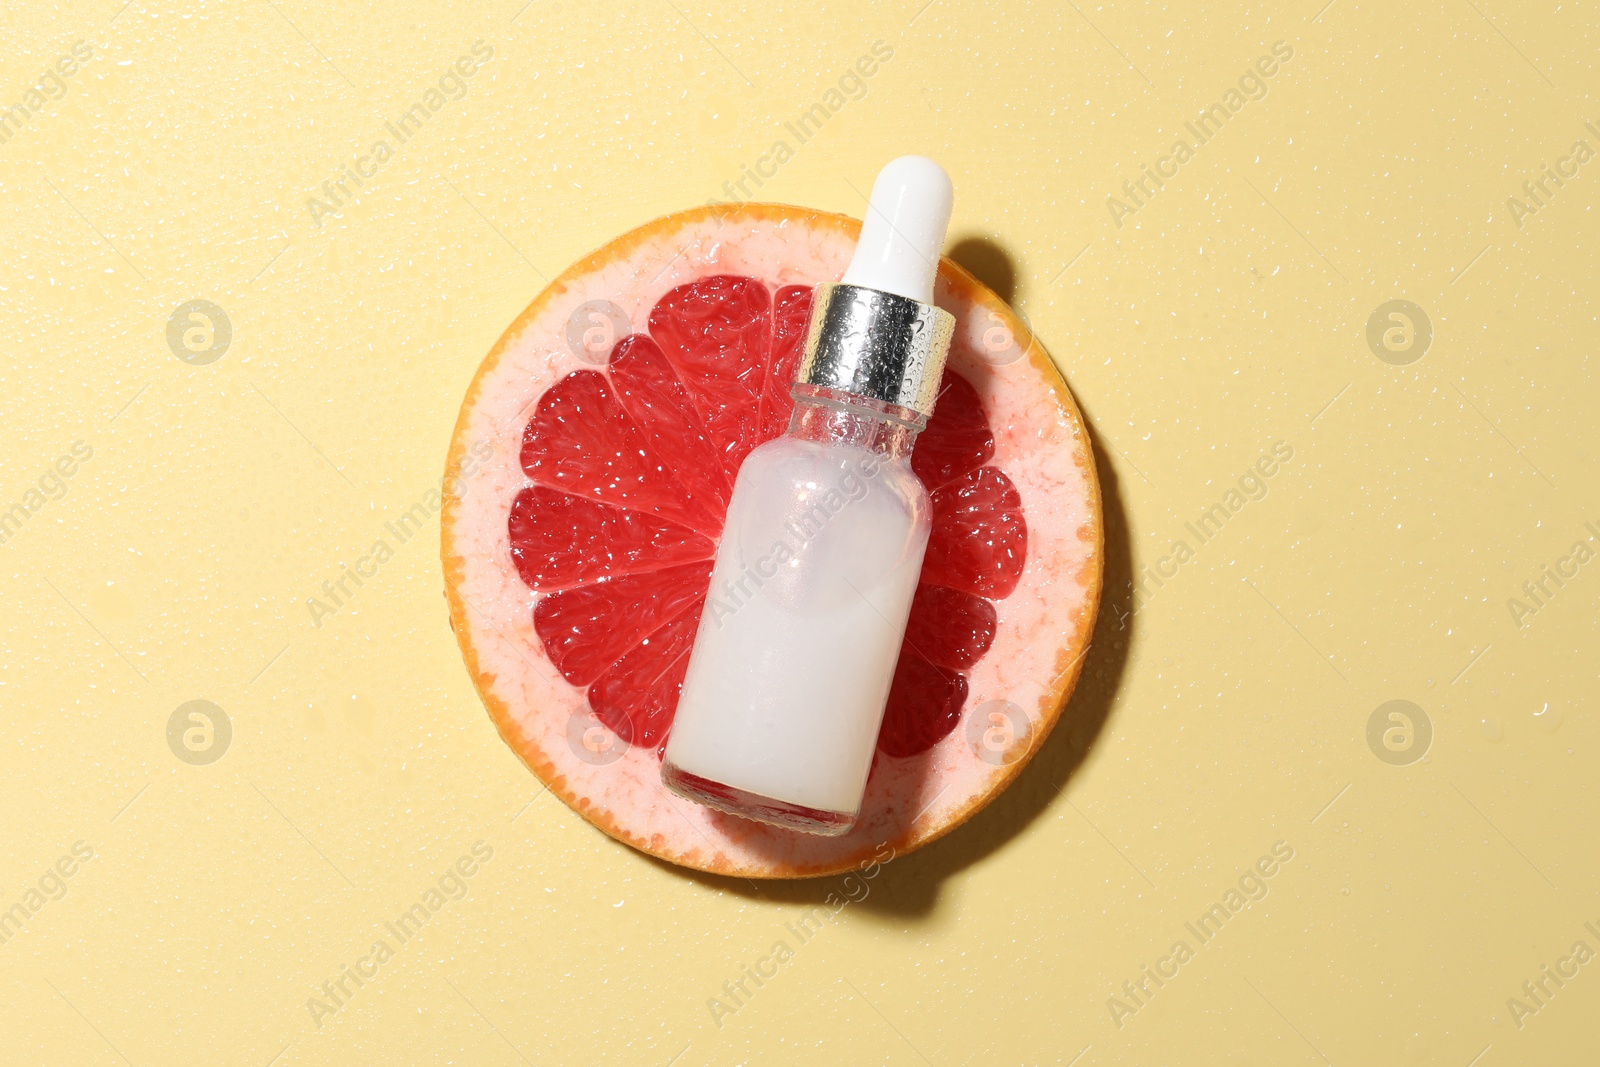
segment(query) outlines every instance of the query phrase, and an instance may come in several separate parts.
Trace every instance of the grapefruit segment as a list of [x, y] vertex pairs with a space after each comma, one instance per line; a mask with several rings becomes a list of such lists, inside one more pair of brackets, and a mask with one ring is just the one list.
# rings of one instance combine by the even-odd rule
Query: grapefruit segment
[[1027, 529], [1020, 496], [1010, 479], [997, 468], [984, 465], [932, 492], [933, 527], [924, 563], [923, 580], [963, 590], [994, 600], [1011, 596], [1021, 578], [1027, 554]]
[[688, 505], [682, 488], [664, 465], [649, 461], [645, 438], [599, 372], [578, 370], [560, 381], [542, 396], [525, 431], [521, 458], [524, 471], [537, 484], [628, 509], [647, 512], [692, 528], [704, 525], [704, 518]]
[[643, 452], [660, 472], [674, 481], [691, 524], [707, 533], [720, 528], [720, 516], [725, 513], [732, 482], [723, 472], [720, 455], [699, 421], [692, 398], [658, 346], [649, 335], [639, 334], [624, 338], [612, 352], [608, 369], [623, 408], [637, 425], [643, 438]]
[[590, 704], [598, 718], [623, 739], [659, 754], [675, 710], [699, 619], [703, 596], [664, 626], [641, 641], [601, 675], [590, 690]]
[[649, 332], [692, 392], [700, 418], [720, 456], [730, 482], [747, 453], [760, 441], [760, 400], [765, 390], [770, 350], [772, 297], [764, 283], [748, 277], [720, 275], [700, 279], [667, 292], [652, 308], [649, 318]]
[[[849, 835], [823, 839], [752, 823], [680, 801], [662, 787], [659, 763], [697, 628], [733, 476], [751, 447], [784, 431], [793, 407], [790, 391], [816, 284], [837, 280], [849, 258], [859, 224], [841, 217], [776, 206], [748, 205], [671, 216], [625, 236], [566, 272], [530, 306], [489, 354], [468, 392], [452, 444], [452, 470], [480, 440], [495, 446], [485, 475], [445, 503], [442, 550], [452, 621], [473, 679], [506, 741], [560, 797], [613, 837], [677, 863], [747, 877], [797, 877], [848, 869], [887, 842], [903, 853], [946, 832], [987, 803], [1022, 768], [1028, 753], [1000, 765], [971, 750], [961, 718], [986, 700], [1005, 699], [1028, 715], [1032, 745], [1047, 735], [1076, 679], [1093, 623], [1100, 585], [1101, 517], [1088, 440], [1071, 396], [1036, 342], [1025, 352], [994, 352], [983, 344], [998, 319], [1015, 336], [1032, 337], [995, 296], [947, 261], [940, 268], [935, 300], [957, 317], [955, 337], [935, 413], [913, 452], [912, 468], [931, 493], [934, 529], [894, 677], [862, 815]], [[596, 370], [566, 343], [567, 321], [596, 300], [614, 304], [643, 329], [616, 344], [605, 367]], [[590, 731], [604, 728], [621, 743], [591, 746]]]
[[955, 729], [968, 693], [967, 677], [960, 672], [938, 667], [909, 646], [903, 646], [897, 664], [877, 747], [881, 754], [902, 759], [916, 756], [929, 750]]
[[944, 374], [933, 414], [916, 443], [912, 458], [913, 470], [931, 493], [957, 477], [984, 465], [994, 456], [995, 444], [988, 420], [975, 389], [964, 377], [947, 370]]
[[714, 543], [705, 535], [641, 511], [634, 511], [572, 495], [542, 484], [522, 488], [511, 504], [507, 526], [510, 554], [519, 575], [530, 590], [547, 592], [570, 588], [607, 578], [708, 558], [714, 554]]
[[775, 306], [772, 355], [762, 402], [762, 441], [777, 436], [786, 430], [793, 408], [793, 399], [790, 391], [801, 357], [812, 304], [812, 286], [790, 286], [780, 288], [775, 297]]
[[986, 599], [961, 591], [923, 582], [916, 591], [910, 612], [904, 647], [945, 668], [962, 671], [972, 668], [988, 650], [994, 639], [997, 615], [994, 605]]
[[[713, 563], [706, 561], [646, 571], [555, 593], [540, 598], [534, 608], [534, 627], [553, 665], [573, 686], [586, 687], [632, 648], [676, 618], [697, 609], [704, 598]], [[634, 628], [615, 625], [621, 617], [635, 620]]]

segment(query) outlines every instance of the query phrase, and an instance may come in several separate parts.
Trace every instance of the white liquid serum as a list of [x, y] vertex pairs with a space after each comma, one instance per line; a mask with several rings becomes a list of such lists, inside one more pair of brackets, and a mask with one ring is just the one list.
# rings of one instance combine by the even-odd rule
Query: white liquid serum
[[932, 305], [932, 285], [951, 210], [952, 186], [942, 167], [921, 156], [893, 160], [878, 176], [854, 257], [840, 284], [819, 286], [794, 390], [795, 408], [787, 433], [752, 450], [737, 474], [702, 616], [661, 768], [665, 785], [687, 798], [731, 814], [827, 836], [848, 833], [859, 812], [931, 526], [930, 499], [909, 465], [912, 447], [933, 408], [953, 327], [953, 317]]

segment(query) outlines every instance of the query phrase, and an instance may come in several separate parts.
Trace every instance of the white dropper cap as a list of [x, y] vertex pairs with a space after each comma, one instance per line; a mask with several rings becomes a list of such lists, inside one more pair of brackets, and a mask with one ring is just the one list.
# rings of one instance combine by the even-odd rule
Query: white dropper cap
[[933, 283], [952, 209], [953, 185], [943, 168], [930, 158], [910, 155], [891, 160], [877, 175], [855, 253], [841, 281], [845, 284], [887, 292], [926, 304], [933, 303]]

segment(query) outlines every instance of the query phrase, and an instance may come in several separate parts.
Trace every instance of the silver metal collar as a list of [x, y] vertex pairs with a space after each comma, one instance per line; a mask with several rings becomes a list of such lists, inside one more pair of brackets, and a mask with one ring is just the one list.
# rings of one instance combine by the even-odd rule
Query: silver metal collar
[[910, 409], [925, 417], [932, 413], [953, 332], [955, 317], [941, 308], [887, 292], [844, 284], [824, 284], [816, 288], [805, 346], [796, 383], [834, 388], [869, 399]]

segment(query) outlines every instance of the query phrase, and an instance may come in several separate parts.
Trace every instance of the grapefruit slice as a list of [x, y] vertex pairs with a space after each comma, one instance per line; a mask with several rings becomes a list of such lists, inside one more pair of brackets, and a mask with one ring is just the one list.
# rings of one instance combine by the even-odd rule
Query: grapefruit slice
[[847, 836], [826, 838], [768, 827], [693, 804], [668, 792], [660, 781], [660, 755], [671, 724], [734, 475], [751, 447], [784, 431], [793, 405], [789, 393], [815, 286], [843, 275], [860, 223], [842, 216], [776, 205], [744, 205], [672, 214], [619, 238], [566, 271], [531, 303], [490, 351], [468, 389], [451, 443], [441, 549], [451, 621], [472, 678], [504, 740], [557, 796], [612, 837], [668, 861], [710, 872], [754, 878], [810, 877], [855, 868], [887, 844], [901, 854], [945, 834], [980, 810], [1016, 776], [1056, 722], [1074, 685], [1092, 632], [1101, 586], [1103, 539], [1099, 489], [1082, 417], [1051, 360], [1005, 303], [948, 259], [940, 265], [935, 298], [957, 321], [937, 410], [916, 445], [912, 464], [933, 500], [933, 529], [859, 822]]

